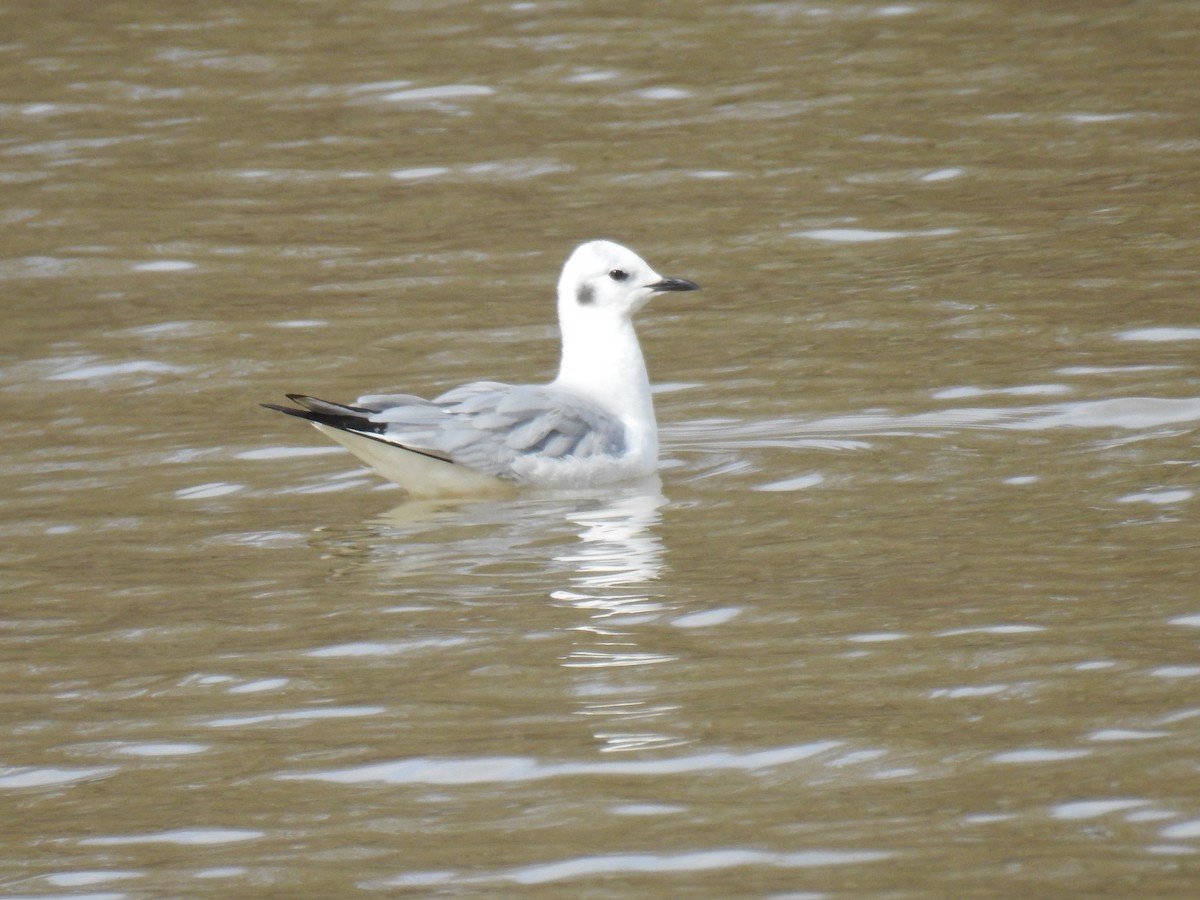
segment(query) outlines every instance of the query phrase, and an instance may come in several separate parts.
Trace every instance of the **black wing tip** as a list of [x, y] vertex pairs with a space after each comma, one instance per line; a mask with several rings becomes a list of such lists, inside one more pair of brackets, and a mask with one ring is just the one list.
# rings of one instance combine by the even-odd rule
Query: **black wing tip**
[[[346, 406], [340, 407], [303, 394], [286, 394], [289, 399], [307, 408], [299, 408], [267, 403], [259, 403], [262, 407], [340, 430], [369, 436], [382, 434], [386, 429], [386, 424], [371, 422], [369, 418], [371, 410]], [[324, 405], [341, 409], [345, 412], [331, 412], [321, 409], [314, 409], [309, 404]]]
[[301, 408], [290, 407], [271, 403], [260, 403], [259, 405], [265, 408], [297, 416], [310, 418], [314, 415], [328, 415], [332, 409], [338, 410], [340, 415], [352, 413], [364, 415], [368, 415], [373, 411], [368, 409], [325, 401], [310, 395], [295, 393], [286, 393], [286, 397]]
[[[259, 403], [261, 407], [348, 432], [439, 461], [454, 464], [454, 460], [449, 456], [433, 451], [420, 449], [386, 440], [380, 437], [386, 430], [386, 424], [370, 422], [367, 417], [373, 410], [356, 407], [342, 407], [362, 415], [346, 415], [334, 414], [303, 408], [290, 407], [269, 403]], [[287, 397], [294, 402], [306, 405], [305, 401], [321, 404], [328, 402], [306, 395], [288, 393]]]
[[313, 416], [310, 411], [305, 409], [301, 409], [269, 403], [259, 403], [261, 407], [294, 416], [309, 419]]

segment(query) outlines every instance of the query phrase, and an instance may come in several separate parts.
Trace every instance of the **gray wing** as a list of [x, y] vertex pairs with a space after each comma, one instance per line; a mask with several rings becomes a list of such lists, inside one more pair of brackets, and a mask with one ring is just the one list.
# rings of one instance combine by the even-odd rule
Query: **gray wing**
[[454, 389], [430, 401], [407, 395], [370, 395], [359, 398], [357, 406], [369, 411], [368, 419], [381, 439], [499, 477], [514, 477], [513, 461], [530, 456], [554, 459], [622, 454], [626, 448], [624, 428], [621, 422], [598, 406], [574, 394], [543, 386], [517, 386], [481, 381]]

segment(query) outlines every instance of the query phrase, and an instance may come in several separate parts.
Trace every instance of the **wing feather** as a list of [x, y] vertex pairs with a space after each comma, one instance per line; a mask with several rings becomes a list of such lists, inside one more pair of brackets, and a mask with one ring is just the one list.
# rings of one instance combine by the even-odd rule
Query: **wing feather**
[[293, 412], [333, 427], [504, 478], [522, 479], [515, 464], [533, 459], [563, 459], [569, 457], [619, 456], [626, 448], [624, 424], [603, 409], [578, 395], [544, 386], [516, 386], [490, 382], [477, 382], [453, 389], [431, 401], [405, 394], [362, 396], [351, 407], [296, 394], [291, 398], [306, 409]]

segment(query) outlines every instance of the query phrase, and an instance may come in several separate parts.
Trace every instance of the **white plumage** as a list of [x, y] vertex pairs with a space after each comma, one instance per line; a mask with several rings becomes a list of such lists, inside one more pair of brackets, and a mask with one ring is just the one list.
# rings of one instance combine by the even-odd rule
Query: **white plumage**
[[262, 404], [272, 409], [304, 418], [415, 497], [470, 496], [503, 492], [519, 484], [561, 487], [585, 487], [643, 477], [656, 470], [658, 449], [657, 430], [648, 377], [631, 317], [656, 292], [697, 290], [692, 281], [660, 276], [630, 249], [601, 239], [580, 245], [567, 260], [558, 284], [558, 313], [562, 339], [562, 359], [557, 379], [545, 386], [476, 382], [452, 390], [430, 401], [412, 395], [365, 395], [349, 406], [297, 394], [287, 395], [302, 408]]

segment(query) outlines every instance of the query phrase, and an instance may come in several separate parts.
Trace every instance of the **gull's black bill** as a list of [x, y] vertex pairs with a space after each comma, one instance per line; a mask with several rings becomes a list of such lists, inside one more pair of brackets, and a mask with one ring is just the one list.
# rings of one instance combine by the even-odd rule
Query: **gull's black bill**
[[699, 290], [700, 286], [693, 282], [685, 279], [672, 277], [665, 277], [661, 280], [647, 286], [654, 291], [686, 291]]

